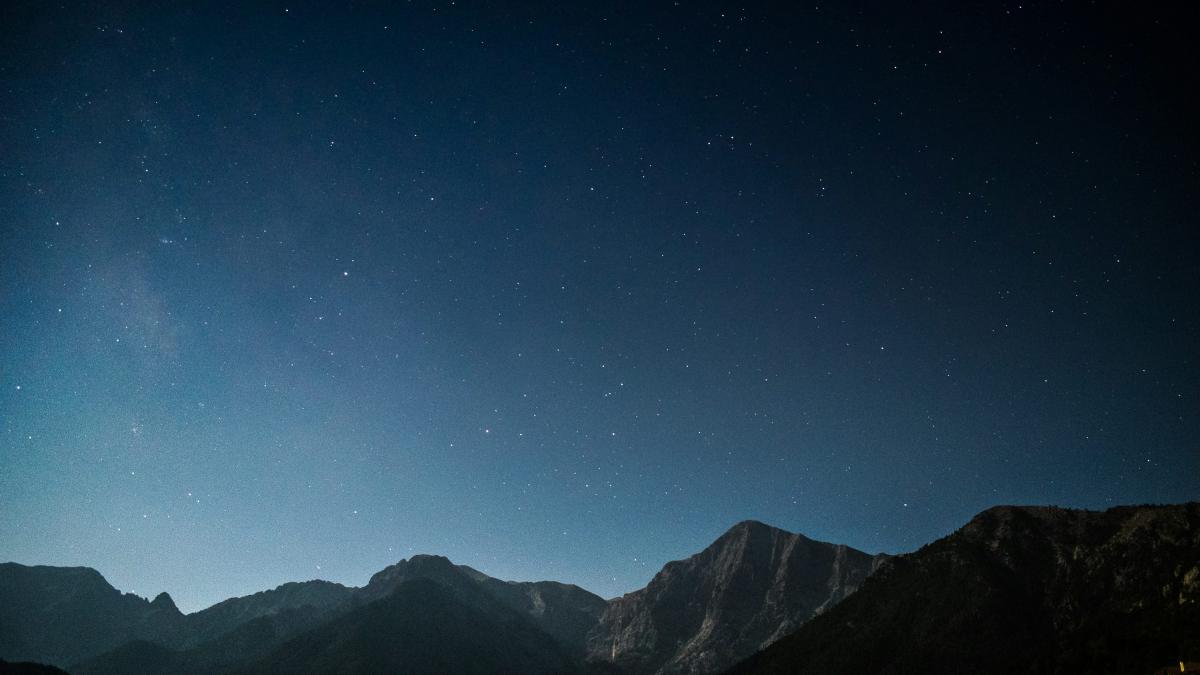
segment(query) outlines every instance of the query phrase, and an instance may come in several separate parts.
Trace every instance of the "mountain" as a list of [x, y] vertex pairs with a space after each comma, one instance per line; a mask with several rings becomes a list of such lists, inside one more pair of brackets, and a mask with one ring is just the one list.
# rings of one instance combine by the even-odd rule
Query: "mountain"
[[290, 640], [238, 673], [314, 674], [327, 673], [403, 673], [480, 675], [521, 674], [573, 674], [580, 669], [562, 646], [535, 625], [529, 617], [507, 606], [478, 587], [455, 587], [434, 579], [418, 578], [401, 582], [388, 594]]
[[487, 577], [480, 582], [486, 591], [511, 608], [527, 616], [541, 629], [556, 639], [574, 655], [583, 656], [585, 652], [587, 633], [598, 623], [608, 603], [601, 598], [575, 585], [547, 581], [533, 582], [519, 582], [503, 581]]
[[406, 581], [419, 578], [433, 579], [456, 589], [479, 587], [507, 606], [527, 616], [541, 629], [557, 639], [572, 652], [583, 653], [585, 637], [589, 629], [597, 623], [606, 606], [605, 600], [577, 586], [555, 582], [518, 582], [497, 580], [465, 565], [455, 565], [442, 556], [418, 555], [384, 569], [374, 575], [363, 589], [360, 597], [370, 599], [382, 597]]
[[854, 596], [730, 671], [737, 675], [828, 673], [1142, 673], [1186, 661], [1200, 661], [1200, 503], [1169, 506], [1120, 507], [1101, 512], [1042, 507], [996, 507], [983, 512], [958, 531], [911, 554], [890, 559]]
[[0, 657], [16, 661], [27, 660], [60, 665], [65, 665], [136, 639], [149, 639], [162, 644], [178, 644], [186, 633], [185, 619], [168, 595], [162, 593], [152, 602], [132, 594], [123, 594], [114, 588], [94, 569], [78, 567], [67, 568], [0, 563]]
[[913, 553], [897, 557], [873, 556], [847, 547], [819, 542], [752, 521], [739, 523], [698, 554], [666, 565], [645, 588], [607, 602], [577, 587], [553, 582], [506, 582], [438, 556], [418, 555], [383, 569], [360, 589], [315, 580], [221, 602], [196, 614], [182, 615], [165, 593], [150, 601], [114, 590], [94, 569], [0, 565], [0, 658], [67, 665], [75, 675], [340, 672], [619, 673], [623, 675], [713, 674], [729, 667], [734, 675], [831, 672], [928, 673], [1150, 673], [1174, 663], [1200, 661], [1200, 503], [1173, 506], [1116, 508], [1102, 513], [1044, 507], [997, 507], [981, 513], [956, 532]]
[[[363, 588], [352, 588], [322, 581], [285, 584], [273, 590], [228, 600], [186, 617], [186, 635], [170, 645], [141, 638], [75, 663], [70, 670], [79, 675], [111, 675], [141, 673], [198, 673], [230, 672], [262, 660], [274, 649], [307, 631], [319, 631], [311, 640], [326, 639], [320, 630], [327, 624], [349, 621], [368, 605], [389, 600], [401, 588], [416, 580], [431, 581], [455, 593], [458, 598], [476, 598], [475, 604], [492, 603], [518, 615], [556, 644], [554, 649], [579, 660], [583, 654], [583, 635], [596, 623], [605, 606], [604, 600], [575, 586], [550, 582], [510, 582], [497, 580], [467, 566], [456, 565], [442, 556], [418, 555], [380, 570]], [[339, 634], [338, 639], [353, 640]]]
[[355, 590], [329, 581], [288, 582], [274, 589], [240, 597], [231, 598], [185, 617], [183, 636], [171, 643], [144, 639], [137, 639], [72, 664], [69, 669], [76, 675], [112, 675], [126, 673], [206, 673], [226, 671], [260, 656], [290, 637], [312, 628], [355, 605]]
[[[0, 605], [19, 610], [48, 613], [39, 631], [3, 632], [19, 649], [0, 648], [0, 654], [70, 666], [78, 675], [115, 675], [125, 673], [199, 673], [265, 670], [271, 661], [293, 653], [324, 659], [340, 658], [372, 632], [368, 618], [410, 627], [411, 601], [440, 592], [413, 590], [413, 582], [433, 582], [456, 602], [454, 613], [442, 617], [448, 631], [458, 622], [479, 627], [492, 620], [517, 631], [524, 644], [551, 644], [544, 661], [522, 657], [530, 668], [589, 662], [588, 670], [631, 673], [714, 673], [787, 633], [856, 589], [881, 558], [748, 521], [737, 525], [695, 557], [667, 565], [646, 588], [609, 602], [574, 585], [551, 582], [515, 582], [499, 580], [440, 556], [418, 555], [380, 570], [360, 589], [322, 581], [285, 584], [272, 590], [227, 600], [185, 617], [164, 593], [151, 602], [115, 591], [92, 569], [66, 570], [54, 584], [42, 578], [22, 584], [24, 600], [14, 590], [13, 574], [0, 573]], [[104, 626], [113, 612], [77, 603], [66, 613], [56, 595], [64, 588], [84, 597], [116, 598], [129, 618]], [[364, 652], [363, 657], [383, 659], [378, 663], [406, 663], [400, 654]], [[64, 650], [72, 633], [104, 636]], [[466, 642], [485, 663], [491, 646]], [[444, 636], [447, 645], [467, 638], [450, 632]], [[528, 628], [551, 642], [530, 640]], [[31, 642], [29, 635], [45, 636], [46, 644]], [[10, 625], [23, 625], [16, 610]], [[398, 606], [397, 594], [410, 605]]]
[[271, 617], [290, 610], [298, 610], [318, 615], [335, 612], [352, 601], [356, 590], [336, 583], [320, 580], [286, 583], [274, 589], [226, 600], [187, 616], [190, 631], [188, 645], [196, 645], [221, 636], [243, 624], [261, 617]]
[[202, 675], [228, 672], [260, 658], [288, 639], [321, 625], [340, 613], [306, 605], [284, 609], [248, 620], [216, 638], [182, 649], [172, 648], [145, 640], [135, 640], [71, 666], [71, 675], [148, 675], [154, 673], [177, 675]]
[[485, 576], [469, 567], [456, 565], [444, 556], [422, 554], [397, 562], [372, 575], [366, 586], [361, 588], [360, 596], [367, 600], [379, 599], [390, 594], [402, 584], [415, 579], [428, 579], [436, 581], [453, 588], [463, 588], [477, 585], [479, 577]]
[[745, 521], [734, 526], [706, 549], [686, 560], [668, 563], [645, 588], [611, 601], [599, 622], [587, 635], [588, 659], [594, 662], [611, 663], [630, 675], [718, 672], [771, 643], [854, 592], [886, 556], [872, 556], [849, 547], [820, 542], [753, 521]]

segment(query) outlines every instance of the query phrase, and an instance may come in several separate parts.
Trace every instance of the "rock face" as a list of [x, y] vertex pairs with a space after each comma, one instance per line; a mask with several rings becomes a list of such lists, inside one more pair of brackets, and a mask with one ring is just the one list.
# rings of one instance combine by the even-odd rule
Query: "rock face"
[[739, 674], [860, 672], [883, 673], [1148, 673], [1167, 665], [1200, 660], [1200, 503], [1172, 506], [1121, 507], [1099, 512], [1040, 507], [996, 507], [983, 512], [955, 533], [913, 553], [889, 560], [852, 598], [730, 671]]
[[883, 559], [845, 546], [820, 542], [748, 520], [733, 527], [702, 552], [686, 560], [668, 563], [645, 588], [611, 601], [598, 624], [587, 636], [588, 660], [610, 663], [630, 674], [716, 673], [762, 648], [852, 594]]
[[539, 628], [558, 640], [573, 655], [580, 656], [584, 655], [586, 634], [596, 625], [608, 605], [603, 599], [575, 585], [547, 581], [533, 582], [512, 582], [486, 577], [480, 582], [484, 589], [503, 603], [531, 619]]

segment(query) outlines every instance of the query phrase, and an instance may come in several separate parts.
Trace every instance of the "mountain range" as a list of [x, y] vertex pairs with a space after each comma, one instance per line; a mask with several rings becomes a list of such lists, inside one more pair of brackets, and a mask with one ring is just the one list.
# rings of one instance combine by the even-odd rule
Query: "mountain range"
[[1053, 508], [996, 507], [979, 514], [960, 530], [911, 554], [889, 559], [858, 593], [734, 669], [730, 675], [833, 673], [1148, 673], [1167, 665], [1172, 672], [1200, 670], [1200, 503], [1160, 507], [1118, 507], [1101, 513]]
[[150, 600], [117, 591], [95, 570], [0, 563], [0, 672], [27, 672], [11, 662], [41, 662], [81, 674], [160, 673], [533, 673], [655, 675], [735, 673], [992, 672], [1145, 672], [1200, 660], [1200, 505], [1122, 507], [1099, 512], [1042, 507], [997, 507], [981, 513], [956, 532], [911, 554], [871, 555], [843, 545], [820, 542], [754, 521], [740, 522], [695, 556], [667, 564], [644, 588], [607, 601], [577, 586], [555, 582], [505, 582], [439, 556], [418, 555], [383, 569], [360, 588], [322, 581], [291, 583], [184, 615], [165, 592]]

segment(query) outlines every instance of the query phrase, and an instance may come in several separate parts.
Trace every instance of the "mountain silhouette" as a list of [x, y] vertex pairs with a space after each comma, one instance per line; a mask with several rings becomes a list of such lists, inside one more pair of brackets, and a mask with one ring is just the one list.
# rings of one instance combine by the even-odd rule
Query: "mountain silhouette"
[[979, 514], [960, 530], [911, 554], [890, 559], [854, 596], [729, 672], [738, 675], [829, 673], [1148, 673], [1167, 664], [1177, 673], [1179, 662], [1200, 660], [1200, 503], [1171, 506], [1122, 507], [1099, 512], [1043, 507], [996, 507]]
[[404, 581], [420, 578], [437, 580], [451, 587], [460, 589], [478, 586], [509, 607], [526, 615], [540, 628], [554, 637], [574, 652], [583, 653], [585, 633], [598, 621], [606, 606], [605, 600], [577, 586], [550, 581], [532, 582], [518, 582], [498, 580], [464, 565], [455, 565], [443, 556], [417, 555], [382, 570], [374, 575], [362, 590], [362, 597], [370, 599], [384, 596]]
[[645, 588], [611, 601], [598, 625], [587, 636], [588, 655], [592, 661], [612, 663], [628, 673], [716, 673], [784, 635], [854, 591], [883, 559], [842, 545], [820, 542], [754, 521], [738, 523], [701, 552], [688, 559], [667, 564]]
[[116, 647], [132, 640], [145, 639], [164, 644], [179, 644], [186, 630], [186, 620], [166, 594], [162, 594], [152, 602], [133, 594], [122, 593], [114, 588], [95, 570], [82, 567], [25, 566], [14, 563], [0, 563], [0, 656], [11, 661], [29, 660], [63, 666]]
[[700, 553], [665, 565], [646, 587], [607, 602], [579, 587], [555, 582], [508, 582], [434, 555], [418, 555], [389, 566], [358, 588], [322, 581], [290, 583], [183, 616], [166, 593], [149, 600], [117, 591], [95, 570], [0, 564], [0, 655], [2, 672], [46, 672], [39, 662], [66, 668], [75, 675], [315, 673], [602, 673], [620, 675], [823, 673], [993, 673], [1028, 672], [1148, 673], [1200, 661], [1200, 503], [1171, 506], [1119, 507], [1102, 513], [1046, 507], [996, 507], [981, 513], [956, 532], [909, 554], [891, 557], [822, 542], [753, 521], [738, 523]]
[[221, 636], [248, 622], [265, 617], [278, 617], [282, 614], [292, 614], [290, 621], [299, 620], [299, 615], [321, 616], [332, 613], [352, 602], [355, 589], [331, 582], [319, 580], [286, 583], [276, 588], [251, 595], [229, 599], [187, 616], [190, 632], [187, 643], [190, 647]]
[[[360, 613], [379, 602], [389, 601], [397, 591], [413, 581], [431, 581], [453, 592], [456, 599], [473, 599], [472, 608], [499, 606], [519, 616], [554, 645], [555, 653], [569, 654], [568, 663], [582, 660], [584, 634], [598, 620], [606, 601], [575, 586], [553, 582], [510, 582], [497, 580], [467, 566], [456, 565], [442, 556], [417, 555], [381, 570], [361, 589], [322, 581], [290, 583], [269, 591], [223, 601], [185, 618], [185, 634], [169, 642], [140, 638], [73, 663], [71, 671], [80, 675], [112, 675], [120, 673], [196, 673], [233, 672], [259, 661], [258, 669], [265, 669], [263, 658], [291, 639], [335, 621], [350, 621]], [[495, 613], [474, 617], [476, 625]], [[399, 614], [388, 615], [400, 622]]]
[[320, 674], [325, 673], [409, 673], [479, 675], [497, 674], [564, 675], [581, 671], [563, 646], [539, 628], [529, 617], [513, 609], [477, 587], [454, 587], [427, 577], [400, 582], [389, 594], [289, 640], [238, 673]]

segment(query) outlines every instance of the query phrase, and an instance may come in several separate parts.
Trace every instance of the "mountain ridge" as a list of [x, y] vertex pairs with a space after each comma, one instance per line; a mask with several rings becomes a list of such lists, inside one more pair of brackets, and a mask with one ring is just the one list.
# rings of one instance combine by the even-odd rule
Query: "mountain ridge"
[[631, 673], [651, 675], [718, 672], [773, 641], [852, 592], [873, 571], [879, 558], [844, 545], [821, 542], [752, 519], [736, 523], [702, 551], [688, 558], [667, 563], [644, 588], [611, 600], [598, 625], [587, 634], [588, 660], [609, 663]]
[[[182, 672], [198, 663], [210, 669], [230, 667], [238, 654], [249, 658], [261, 653], [259, 643], [276, 644], [391, 594], [398, 586], [415, 579], [431, 579], [467, 595], [480, 589], [525, 616], [575, 658], [591, 662], [593, 669], [611, 666], [589, 652], [588, 639], [611, 604], [621, 598], [606, 600], [576, 585], [555, 581], [501, 581], [466, 565], [457, 565], [441, 554], [417, 554], [377, 570], [364, 585], [356, 587], [318, 579], [287, 583], [248, 595], [231, 597], [189, 614], [181, 614], [168, 592], [159, 593], [152, 601], [114, 589], [96, 569], [41, 566], [42, 572], [63, 577], [50, 587], [89, 585], [136, 608], [136, 616], [123, 622], [135, 625], [104, 641], [71, 651], [10, 649], [0, 634], [0, 656], [28, 657], [89, 672], [133, 672], [156, 668]], [[804, 545], [837, 547], [751, 520], [737, 522], [700, 553], [723, 548], [739, 539], [783, 537]], [[688, 560], [667, 562], [664, 572], [686, 564]], [[11, 567], [30, 568], [10, 562]]]
[[[1094, 672], [1116, 672], [1088, 655], [1087, 640], [1123, 638], [1161, 659], [1174, 639], [1187, 659], [1199, 656], [1179, 634], [1179, 626], [1200, 629], [1200, 503], [1124, 506], [1100, 512], [1045, 506], [998, 505], [981, 511], [949, 535], [903, 555], [871, 554], [750, 520], [738, 521], [695, 555], [666, 563], [644, 588], [607, 600], [574, 585], [555, 581], [521, 582], [500, 580], [439, 555], [419, 554], [384, 567], [358, 588], [322, 580], [287, 583], [184, 615], [165, 591], [150, 600], [114, 589], [96, 569], [0, 563], [0, 658], [68, 666], [78, 675], [267, 672], [272, 660], [287, 661], [289, 672], [310, 672], [289, 653], [311, 653], [327, 664], [368, 648], [379, 629], [369, 617], [388, 621], [410, 645], [432, 640], [412, 598], [443, 598], [455, 607], [441, 617], [444, 626], [490, 626], [526, 647], [521, 665], [503, 659], [497, 641], [445, 634], [443, 646], [477, 654], [482, 661], [540, 672], [600, 672], [627, 675], [708, 675], [718, 673], [889, 672], [890, 657], [910, 670], [957, 673], [964, 662], [976, 673], [1055, 668], [1056, 660]], [[404, 653], [361, 654], [391, 667], [415, 667]], [[1019, 663], [1005, 644], [1022, 644], [1041, 661]], [[930, 656], [929, 644], [941, 645], [942, 661]], [[793, 659], [798, 653], [814, 669], [799, 669]], [[987, 664], [969, 660], [981, 653], [992, 654]], [[935, 623], [915, 608], [929, 605]]]
[[1120, 506], [1103, 511], [1049, 507], [996, 506], [981, 512], [956, 531], [909, 554], [890, 559], [854, 596], [730, 670], [731, 675], [758, 675], [839, 672], [963, 672], [982, 673], [1037, 672], [1147, 673], [1167, 665], [1200, 660], [1200, 502], [1171, 505]]
[[234, 671], [240, 675], [256, 673], [334, 673], [349, 667], [357, 672], [402, 672], [483, 675], [494, 673], [527, 673], [531, 675], [565, 675], [582, 671], [561, 646], [527, 616], [485, 593], [471, 593], [471, 588], [454, 588], [431, 578], [416, 578], [400, 582], [390, 593], [286, 641], [255, 662]]

